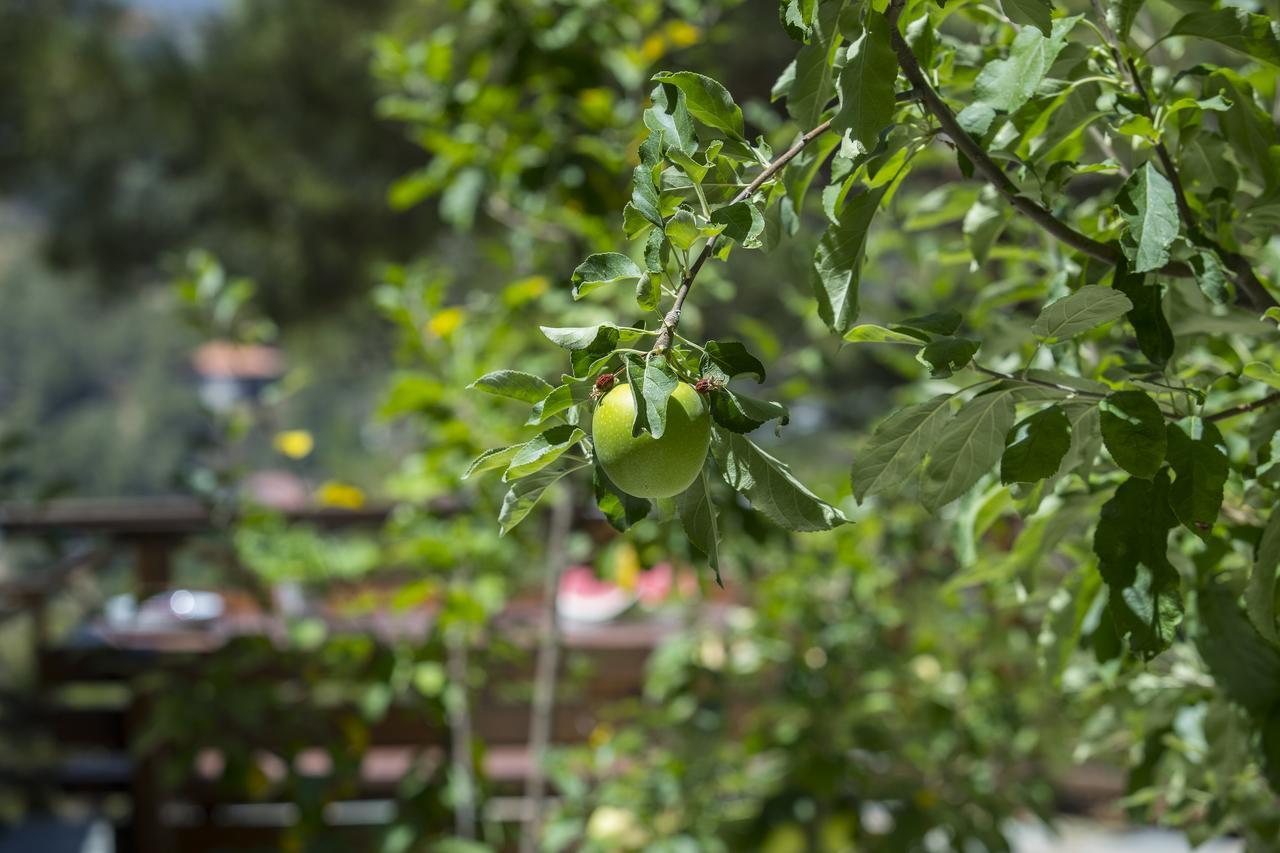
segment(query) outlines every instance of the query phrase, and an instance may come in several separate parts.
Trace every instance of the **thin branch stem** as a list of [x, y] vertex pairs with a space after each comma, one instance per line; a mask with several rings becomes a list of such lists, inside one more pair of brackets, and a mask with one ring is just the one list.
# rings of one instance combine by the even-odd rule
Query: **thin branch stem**
[[1106, 398], [1105, 394], [1075, 388], [1070, 386], [1035, 378], [1028, 375], [1017, 375], [995, 370], [974, 361], [971, 366], [977, 371], [994, 378], [1053, 389], [1073, 395], [1100, 400]]
[[[671, 309], [665, 316], [652, 352], [657, 353], [668, 351], [679, 322], [684, 303], [695, 279], [702, 267], [714, 252], [718, 239], [717, 235], [708, 240], [695, 260], [685, 273]], [[805, 133], [786, 151], [762, 170], [755, 178], [732, 199], [730, 205], [747, 199], [799, 154], [807, 146], [830, 128], [832, 120], [828, 119]]]
[[1280, 392], [1275, 392], [1254, 402], [1238, 405], [1203, 417], [1204, 421], [1215, 422], [1251, 412], [1280, 402]]

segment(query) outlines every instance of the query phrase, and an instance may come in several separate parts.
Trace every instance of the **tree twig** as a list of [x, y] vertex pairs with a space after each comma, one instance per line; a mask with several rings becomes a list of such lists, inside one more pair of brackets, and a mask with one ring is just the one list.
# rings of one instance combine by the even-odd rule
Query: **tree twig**
[[[714, 252], [718, 239], [718, 235], [708, 240], [694, 262], [685, 273], [677, 290], [672, 307], [664, 318], [652, 351], [656, 353], [664, 352], [670, 348], [681, 314], [684, 303], [695, 279], [704, 264]], [[786, 151], [772, 162], [731, 200], [730, 205], [747, 199], [799, 154], [808, 145], [828, 130], [832, 124], [830, 118], [805, 133]]]
[[1205, 421], [1214, 422], [1245, 414], [1280, 402], [1280, 392], [1276, 392], [1250, 403], [1241, 404], [1203, 417]]
[[519, 853], [534, 853], [538, 847], [543, 819], [546, 784], [545, 764], [552, 737], [560, 650], [560, 634], [556, 603], [560, 581], [567, 559], [567, 542], [574, 515], [573, 491], [568, 489], [553, 506], [549, 526], [546, 554], [546, 573], [539, 626], [539, 645], [536, 663], [528, 748], [532, 765], [524, 788], [529, 813], [520, 834]]
[[[1025, 384], [1040, 386], [1091, 399], [1100, 400], [1107, 398], [1107, 394], [1079, 389], [1069, 386], [1023, 375], [1016, 375], [989, 368], [976, 361], [971, 362], [971, 367], [978, 372], [994, 378]], [[1201, 419], [1207, 422], [1215, 422], [1248, 413], [1280, 402], [1280, 392], [1275, 392], [1255, 401], [1238, 405], [1207, 415], [1203, 415]], [[1161, 409], [1164, 416], [1171, 420], [1179, 420], [1185, 415]]]

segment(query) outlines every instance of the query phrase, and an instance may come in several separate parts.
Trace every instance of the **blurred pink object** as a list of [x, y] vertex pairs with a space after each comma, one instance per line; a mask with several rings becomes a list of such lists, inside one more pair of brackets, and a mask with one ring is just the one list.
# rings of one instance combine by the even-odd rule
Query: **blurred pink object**
[[310, 499], [308, 487], [302, 479], [290, 472], [274, 469], [267, 469], [255, 472], [246, 477], [242, 487], [246, 497], [265, 507], [278, 510], [300, 510], [307, 506]]
[[636, 601], [636, 595], [613, 583], [599, 579], [592, 568], [585, 566], [574, 566], [565, 570], [560, 579], [556, 603], [557, 611], [563, 618], [576, 621], [597, 623], [612, 620], [627, 610]]
[[664, 562], [656, 565], [647, 571], [641, 572], [637, 580], [637, 592], [641, 604], [647, 607], [653, 607], [662, 603], [672, 596], [675, 585], [675, 573], [671, 563]]

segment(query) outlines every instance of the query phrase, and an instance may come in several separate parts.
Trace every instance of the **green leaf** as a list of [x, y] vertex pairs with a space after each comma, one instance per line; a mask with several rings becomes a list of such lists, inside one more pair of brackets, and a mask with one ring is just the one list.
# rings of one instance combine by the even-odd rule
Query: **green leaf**
[[747, 201], [740, 201], [714, 210], [710, 218], [712, 223], [724, 226], [723, 235], [741, 244], [748, 244], [756, 239], [764, 227], [764, 218], [756, 204]]
[[763, 382], [766, 377], [765, 368], [762, 362], [748, 351], [742, 343], [735, 341], [713, 341], [706, 343], [706, 359], [721, 369], [727, 377], [747, 374], [754, 375], [757, 382]]
[[1169, 181], [1149, 161], [1133, 173], [1121, 188], [1117, 200], [1120, 213], [1126, 224], [1121, 240], [1121, 247], [1125, 255], [1131, 262], [1133, 271], [1139, 273], [1159, 269], [1169, 261], [1169, 247], [1178, 235], [1180, 226], [1173, 188]]
[[532, 426], [541, 425], [556, 416], [584, 402], [588, 399], [591, 387], [590, 383], [575, 382], [568, 384], [563, 384], [554, 388], [551, 392], [534, 406], [525, 424]]
[[1196, 637], [1196, 645], [1215, 680], [1227, 696], [1253, 714], [1262, 716], [1275, 709], [1280, 700], [1280, 649], [1268, 642], [1247, 618], [1237, 603], [1235, 592], [1224, 583], [1212, 583], [1201, 589], [1197, 596], [1200, 624]]
[[1047, 37], [1035, 28], [1023, 28], [1014, 39], [1008, 58], [987, 63], [979, 74], [974, 85], [975, 100], [957, 116], [965, 130], [980, 135], [985, 134], [997, 111], [1015, 112], [1031, 99], [1066, 43], [1066, 36], [1079, 20], [1080, 16], [1054, 20], [1051, 37]]
[[594, 467], [593, 484], [594, 494], [598, 507], [612, 526], [619, 531], [624, 531], [648, 516], [652, 509], [651, 501], [629, 495], [619, 489], [610, 479], [598, 463]]
[[499, 522], [501, 533], [505, 535], [525, 518], [536, 504], [547, 488], [569, 473], [578, 470], [580, 466], [566, 469], [544, 470], [518, 480], [512, 484], [505, 496], [499, 514]]
[[1280, 510], [1273, 508], [1257, 548], [1256, 556], [1245, 594], [1247, 612], [1253, 624], [1262, 636], [1274, 645], [1280, 646], [1280, 634], [1277, 630], [1276, 597], [1277, 571], [1280, 567]]
[[866, 27], [859, 38], [849, 46], [846, 60], [839, 79], [840, 107], [832, 121], [832, 129], [845, 134], [856, 153], [865, 153], [875, 148], [879, 134], [891, 124], [895, 108], [894, 86], [897, 74], [897, 58], [891, 44], [889, 24], [882, 14], [868, 10]]
[[993, 197], [993, 191], [984, 190], [982, 197], [971, 206], [963, 219], [962, 230], [966, 245], [973, 259], [971, 269], [975, 270], [986, 262], [990, 251], [999, 235], [1012, 217], [1012, 208]]
[[1001, 6], [1006, 16], [1016, 24], [1036, 27], [1046, 38], [1051, 35], [1053, 5], [1049, 0], [1001, 0]]
[[845, 334], [857, 318], [859, 307], [858, 293], [868, 229], [886, 188], [878, 189], [849, 195], [840, 213], [839, 222], [827, 229], [820, 241], [814, 257], [812, 279], [820, 317], [838, 334]]
[[1164, 461], [1167, 443], [1164, 417], [1157, 403], [1143, 391], [1119, 391], [1111, 394], [1100, 403], [1100, 425], [1104, 445], [1118, 465], [1133, 476], [1146, 479], [1154, 477]]
[[643, 380], [638, 389], [643, 399], [637, 399], [637, 413], [636, 424], [633, 428], [633, 434], [638, 435], [642, 419], [644, 425], [655, 439], [661, 437], [665, 431], [667, 411], [671, 395], [680, 381], [664, 356], [650, 356], [645, 358], [643, 373]]
[[1207, 542], [1222, 505], [1225, 484], [1228, 476], [1228, 457], [1220, 447], [1223, 443], [1221, 435], [1213, 424], [1203, 424], [1201, 437], [1193, 439], [1176, 424], [1167, 424], [1167, 459], [1175, 474], [1175, 479], [1170, 491], [1170, 506], [1180, 521]]
[[1267, 15], [1251, 13], [1237, 6], [1218, 9], [1194, 11], [1178, 20], [1164, 37], [1191, 36], [1214, 41], [1231, 49], [1275, 66], [1280, 66], [1280, 24]]
[[828, 102], [835, 97], [835, 65], [840, 39], [836, 23], [844, 2], [828, 2], [820, 5], [816, 22], [807, 44], [800, 49], [796, 56], [793, 78], [787, 98], [787, 111], [803, 132], [818, 124]]
[[522, 401], [531, 404], [539, 402], [552, 390], [552, 386], [540, 377], [521, 371], [504, 369], [491, 372], [473, 381], [467, 388], [481, 390], [492, 394]]
[[1234, 301], [1234, 289], [1226, 270], [1215, 252], [1201, 250], [1190, 259], [1190, 264], [1195, 274], [1196, 281], [1204, 295], [1217, 305], [1228, 305]]
[[715, 573], [716, 583], [722, 587], [718, 550], [719, 534], [716, 510], [710, 495], [707, 469], [705, 465], [698, 478], [682, 493], [676, 497], [677, 512], [689, 541], [707, 557], [709, 564]]
[[1146, 276], [1129, 272], [1122, 264], [1118, 264], [1114, 274], [1114, 287], [1128, 298], [1133, 306], [1127, 313], [1127, 318], [1133, 327], [1140, 350], [1147, 359], [1158, 366], [1164, 366], [1172, 356], [1174, 348], [1174, 336], [1162, 308], [1162, 288], [1157, 284], [1146, 284]]
[[690, 155], [698, 150], [698, 139], [683, 95], [677, 87], [660, 83], [652, 90], [650, 98], [653, 106], [645, 110], [643, 117], [644, 124], [653, 132], [660, 136], [660, 144], [663, 151], [670, 149]]
[[[701, 236], [700, 230], [692, 213], [685, 209], [681, 208], [666, 222], [665, 229], [666, 237], [670, 240], [672, 245], [687, 252]], [[654, 234], [660, 233], [655, 230]]]
[[1117, 36], [1122, 40], [1127, 39], [1133, 23], [1138, 13], [1144, 4], [1145, 0], [1116, 0], [1118, 19], [1114, 27]]
[[735, 433], [749, 433], [771, 420], [777, 419], [780, 426], [785, 426], [789, 421], [789, 413], [785, 406], [776, 402], [762, 400], [733, 392], [726, 388], [719, 388], [710, 392], [710, 410], [715, 421], [721, 426]]
[[926, 340], [930, 335], [953, 335], [962, 323], [962, 317], [959, 312], [952, 310], [945, 310], [906, 319], [892, 327], [895, 331], [901, 331], [923, 333]]
[[945, 426], [940, 436], [929, 449], [930, 457], [924, 471], [922, 497], [925, 507], [933, 511], [961, 496], [998, 462], [1004, 451], [1007, 435], [1014, 423], [1017, 387], [1011, 384], [1000, 387], [969, 400]]
[[462, 479], [466, 479], [474, 474], [499, 468], [506, 468], [511, 460], [523, 445], [515, 445], [506, 447], [489, 449], [480, 454], [468, 467], [462, 475]]
[[1163, 470], [1154, 480], [1131, 478], [1119, 486], [1111, 499], [1103, 506], [1092, 546], [1099, 559], [1099, 571], [1110, 589], [1108, 607], [1120, 636], [1129, 635], [1132, 648], [1145, 658], [1154, 657], [1171, 643], [1182, 612], [1178, 574], [1167, 559], [1168, 532], [1178, 523], [1168, 505], [1169, 478]]
[[1277, 371], [1268, 364], [1262, 362], [1254, 361], [1246, 364], [1241, 374], [1247, 377], [1264, 383], [1276, 389], [1280, 389], [1280, 371]]
[[844, 334], [843, 340], [854, 343], [882, 343], [905, 344], [919, 346], [925, 343], [919, 337], [872, 324], [860, 324], [852, 328]]
[[661, 228], [663, 224], [663, 217], [660, 210], [659, 192], [653, 178], [653, 169], [649, 166], [642, 164], [635, 167], [633, 171], [631, 206], [636, 211], [648, 222]]
[[1065, 340], [1119, 318], [1132, 309], [1134, 304], [1122, 293], [1112, 288], [1095, 285], [1085, 285], [1076, 291], [1045, 306], [1032, 326], [1032, 332], [1039, 338], [1048, 342]]
[[568, 424], [561, 424], [544, 431], [520, 447], [503, 476], [503, 480], [509, 482], [525, 477], [542, 469], [556, 460], [574, 445], [586, 437], [581, 429]]
[[673, 85], [683, 92], [689, 114], [698, 121], [706, 125], [723, 131], [736, 139], [742, 139], [744, 130], [742, 112], [723, 85], [708, 77], [688, 71], [674, 72], [661, 72], [653, 76], [652, 80]]
[[634, 284], [646, 274], [628, 255], [614, 252], [592, 254], [579, 265], [572, 274], [573, 297], [576, 301], [595, 289], [608, 285], [617, 283]]
[[[653, 275], [646, 274], [636, 283], [635, 297], [638, 307], [644, 311], [654, 311], [660, 303], [661, 294], [657, 278]], [[656, 231], [652, 233], [660, 233]]]
[[808, 532], [832, 529], [848, 521], [839, 510], [816, 496], [792, 475], [786, 465], [766, 453], [744, 436], [713, 428], [712, 449], [724, 478], [729, 486], [747, 497], [754, 508], [775, 524], [795, 532]]
[[594, 326], [578, 327], [540, 327], [543, 334], [554, 344], [570, 351], [611, 351], [616, 345], [619, 336], [617, 327], [612, 324], [605, 323]]
[[894, 414], [877, 429], [861, 454], [855, 457], [852, 472], [852, 487], [855, 496], [860, 503], [869, 495], [897, 491], [924, 461], [951, 418], [950, 394], [940, 394], [925, 402], [911, 406]]
[[917, 353], [917, 359], [928, 365], [933, 378], [946, 378], [954, 372], [965, 368], [971, 361], [982, 344], [978, 341], [966, 338], [946, 336], [935, 339]]
[[1018, 482], [1029, 483], [1053, 476], [1059, 469], [1071, 445], [1071, 424], [1065, 412], [1057, 406], [1051, 406], [1024, 419], [1015, 426], [1009, 437], [1010, 441], [1001, 458], [1001, 481], [1006, 484]]

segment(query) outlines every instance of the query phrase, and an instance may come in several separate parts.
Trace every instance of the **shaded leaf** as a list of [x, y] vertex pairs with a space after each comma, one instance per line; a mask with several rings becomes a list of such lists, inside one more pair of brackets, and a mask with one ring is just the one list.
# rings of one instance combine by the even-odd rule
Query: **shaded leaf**
[[1174, 336], [1162, 308], [1163, 289], [1157, 284], [1147, 284], [1145, 275], [1132, 273], [1119, 264], [1114, 275], [1114, 287], [1128, 298], [1133, 306], [1126, 315], [1134, 329], [1139, 348], [1145, 357], [1154, 364], [1164, 366], [1172, 356], [1174, 348]]
[[838, 224], [831, 225], [823, 235], [814, 256], [812, 280], [820, 316], [838, 335], [847, 332], [857, 317], [859, 308], [858, 293], [868, 229], [886, 188], [849, 195], [841, 211]]
[[1169, 477], [1163, 470], [1154, 480], [1131, 478], [1119, 486], [1111, 499], [1103, 506], [1092, 546], [1099, 559], [1099, 570], [1109, 589], [1108, 609], [1121, 636], [1128, 635], [1133, 649], [1146, 658], [1153, 657], [1168, 646], [1181, 616], [1182, 606], [1178, 591], [1179, 577], [1167, 557], [1168, 533], [1178, 522], [1168, 505]]
[[719, 367], [727, 377], [748, 374], [753, 375], [759, 383], [766, 379], [765, 367], [762, 362], [748, 351], [742, 343], [735, 341], [713, 341], [708, 341], [705, 347], [707, 360]]
[[1057, 406], [1051, 406], [1024, 419], [1016, 425], [1009, 436], [1010, 441], [1001, 458], [1001, 481], [1007, 484], [1017, 482], [1031, 483], [1056, 474], [1071, 445], [1071, 424], [1065, 412]]
[[736, 138], [742, 138], [744, 129], [742, 112], [723, 85], [706, 76], [688, 71], [674, 72], [661, 72], [653, 76], [653, 80], [673, 85], [683, 92], [689, 114], [698, 121], [706, 125], [723, 131]]
[[1280, 646], [1280, 635], [1277, 630], [1276, 611], [1276, 589], [1277, 571], [1280, 567], [1280, 510], [1273, 508], [1256, 551], [1256, 556], [1245, 594], [1247, 612], [1253, 624], [1260, 634], [1274, 645]]
[[803, 132], [818, 124], [825, 108], [835, 95], [835, 61], [840, 39], [836, 22], [844, 2], [826, 2], [819, 7], [816, 23], [807, 42], [797, 53], [794, 65], [794, 75], [787, 98], [787, 111]]
[[741, 244], [749, 243], [756, 239], [764, 227], [764, 218], [757, 205], [748, 201], [741, 201], [713, 210], [711, 217], [711, 223], [724, 226], [723, 235]]
[[593, 469], [593, 490], [597, 505], [611, 525], [619, 531], [624, 531], [648, 516], [652, 509], [652, 503], [647, 499], [632, 496], [620, 490], [610, 479], [598, 463]]
[[1228, 457], [1220, 447], [1223, 443], [1221, 435], [1212, 424], [1203, 424], [1201, 437], [1193, 439], [1177, 425], [1172, 423], [1167, 426], [1167, 459], [1175, 474], [1175, 479], [1170, 491], [1170, 505], [1179, 520], [1203, 539], [1208, 540], [1212, 526], [1216, 521], [1223, 501], [1224, 488], [1228, 475]]
[[577, 427], [567, 424], [561, 424], [544, 431], [521, 446], [512, 459], [503, 476], [504, 481], [513, 481], [537, 472], [558, 459], [564, 453], [585, 437], [585, 433]]
[[1015, 23], [1022, 25], [1036, 27], [1046, 38], [1051, 35], [1052, 16], [1053, 6], [1049, 0], [1001, 0], [1001, 6], [1006, 16]]
[[852, 470], [852, 486], [855, 497], [860, 502], [870, 495], [895, 491], [901, 487], [921, 464], [951, 418], [950, 394], [940, 394], [925, 402], [911, 406], [896, 413], [878, 427], [862, 452], [855, 457]]
[[677, 512], [689, 541], [707, 557], [709, 564], [715, 573], [716, 583], [722, 587], [718, 550], [719, 533], [716, 510], [710, 494], [707, 469], [704, 465], [702, 472], [686, 490], [676, 497]]
[[1255, 14], [1239, 7], [1226, 7], [1219, 9], [1210, 9], [1194, 11], [1179, 19], [1164, 37], [1189, 36], [1211, 40], [1244, 54], [1275, 66], [1280, 66], [1280, 24], [1268, 15]]
[[917, 353], [917, 359], [928, 365], [933, 378], [946, 378], [954, 372], [965, 368], [971, 361], [982, 344], [978, 341], [966, 338], [946, 336], [935, 339]]
[[1237, 603], [1235, 592], [1224, 583], [1211, 582], [1196, 595], [1201, 624], [1196, 636], [1196, 645], [1215, 680], [1227, 696], [1253, 714], [1266, 715], [1280, 704], [1280, 649], [1267, 642], [1245, 615]]
[[1121, 317], [1133, 307], [1132, 303], [1123, 293], [1111, 288], [1095, 285], [1085, 285], [1074, 292], [1045, 306], [1032, 326], [1032, 332], [1041, 339], [1050, 342], [1065, 340]]
[[930, 455], [924, 473], [922, 496], [924, 505], [931, 510], [935, 510], [961, 496], [998, 462], [1004, 451], [1007, 435], [1014, 423], [1016, 386], [1002, 385], [969, 401], [945, 425], [940, 436], [928, 450]]
[[573, 299], [579, 299], [594, 290], [609, 284], [622, 283], [630, 285], [644, 277], [644, 271], [628, 256], [620, 253], [609, 252], [591, 255], [576, 267], [572, 275]]
[[848, 522], [839, 510], [815, 495], [794, 477], [783, 463], [766, 453], [744, 436], [713, 428], [712, 449], [724, 478], [730, 487], [746, 496], [754, 508], [777, 525], [794, 532], [810, 532], [830, 529]]
[[711, 413], [715, 421], [721, 426], [735, 433], [749, 433], [771, 420], [777, 419], [780, 427], [789, 423], [789, 413], [785, 406], [776, 402], [762, 400], [734, 392], [726, 388], [719, 388], [709, 393]]
[[1118, 465], [1133, 476], [1148, 479], [1154, 476], [1164, 461], [1167, 444], [1164, 417], [1156, 402], [1143, 391], [1121, 391], [1111, 394], [1100, 403], [1100, 424], [1103, 443]]
[[513, 483], [504, 497], [503, 503], [499, 513], [499, 522], [501, 533], [505, 535], [525, 518], [533, 508], [547, 488], [569, 473], [578, 469], [574, 468], [550, 470], [545, 469]]
[[1121, 247], [1125, 255], [1131, 262], [1133, 271], [1139, 273], [1158, 269], [1168, 263], [1170, 247], [1178, 234], [1180, 225], [1173, 188], [1168, 179], [1158, 171], [1152, 162], [1148, 161], [1128, 178], [1118, 194], [1117, 205], [1126, 225], [1121, 241]]
[[677, 87], [665, 84], [660, 84], [652, 90], [650, 97], [652, 104], [643, 114], [644, 125], [660, 137], [660, 144], [663, 151], [670, 149], [690, 155], [698, 150], [698, 139], [683, 95]]
[[832, 129], [843, 133], [853, 144], [854, 153], [864, 153], [873, 149], [880, 134], [892, 121], [895, 108], [894, 86], [897, 75], [897, 58], [891, 44], [889, 25], [883, 14], [868, 10], [865, 30], [848, 48], [846, 60], [839, 79], [840, 106], [832, 121]]

